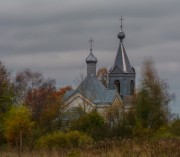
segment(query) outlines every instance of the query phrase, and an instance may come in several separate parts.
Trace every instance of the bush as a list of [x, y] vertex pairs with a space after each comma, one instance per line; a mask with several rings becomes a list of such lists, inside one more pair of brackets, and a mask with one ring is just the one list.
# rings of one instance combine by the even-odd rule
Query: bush
[[180, 119], [178, 119], [174, 120], [175, 121], [171, 124], [171, 128], [170, 129], [172, 134], [177, 135], [175, 136], [180, 136]]
[[161, 126], [158, 130], [155, 131], [157, 132], [154, 132], [153, 137], [154, 140], [165, 139], [167, 139], [174, 138], [174, 137], [170, 131], [170, 127], [167, 125], [163, 125], [165, 126]]
[[37, 142], [37, 147], [40, 148], [64, 148], [79, 147], [87, 145], [92, 143], [93, 141], [93, 139], [85, 134], [78, 131], [71, 131], [67, 133], [65, 133], [58, 131], [59, 132], [54, 132], [41, 137], [40, 138]]

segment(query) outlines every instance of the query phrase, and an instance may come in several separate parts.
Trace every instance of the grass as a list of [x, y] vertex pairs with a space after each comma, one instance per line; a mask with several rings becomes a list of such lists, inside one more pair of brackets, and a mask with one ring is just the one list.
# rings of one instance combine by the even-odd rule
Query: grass
[[18, 154], [17, 150], [8, 148], [0, 150], [0, 157], [20, 157], [18, 156], [25, 157], [77, 157], [179, 157], [180, 155], [180, 140], [174, 139], [166, 139], [155, 141], [140, 140], [136, 139], [132, 140], [128, 139], [124, 140], [112, 139], [113, 140], [108, 140], [100, 141], [91, 145], [87, 147], [67, 149], [56, 149], [58, 148], [51, 150], [37, 150], [29, 151], [27, 150], [22, 152], [22, 154]]

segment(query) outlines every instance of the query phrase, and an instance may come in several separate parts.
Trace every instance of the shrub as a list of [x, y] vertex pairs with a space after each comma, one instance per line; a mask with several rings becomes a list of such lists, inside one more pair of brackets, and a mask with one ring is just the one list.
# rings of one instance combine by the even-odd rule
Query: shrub
[[170, 131], [170, 127], [167, 125], [163, 125], [165, 126], [161, 126], [155, 133], [154, 131], [153, 138], [155, 140], [163, 139], [174, 138], [174, 134], [173, 136], [172, 133]]
[[40, 148], [64, 148], [79, 147], [87, 145], [92, 143], [93, 141], [93, 139], [85, 134], [78, 131], [71, 131], [67, 133], [65, 133], [58, 131], [59, 132], [54, 132], [41, 137], [40, 138], [37, 142], [37, 147]]
[[175, 136], [180, 136], [180, 119], [178, 119], [174, 120], [175, 121], [171, 124], [171, 128], [170, 129], [172, 134], [177, 135]]

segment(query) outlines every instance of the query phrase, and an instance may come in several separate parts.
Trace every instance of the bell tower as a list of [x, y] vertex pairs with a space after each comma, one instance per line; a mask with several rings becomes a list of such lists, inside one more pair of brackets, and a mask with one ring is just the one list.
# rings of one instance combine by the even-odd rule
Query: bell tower
[[124, 97], [133, 95], [135, 87], [135, 69], [131, 65], [129, 61], [128, 57], [123, 44], [123, 41], [125, 37], [125, 33], [123, 31], [123, 19], [122, 16], [120, 20], [121, 22], [120, 31], [117, 36], [120, 41], [119, 43], [119, 47], [116, 55], [115, 60], [113, 67], [109, 70], [109, 89], [115, 89], [118, 91], [122, 98], [126, 98]]

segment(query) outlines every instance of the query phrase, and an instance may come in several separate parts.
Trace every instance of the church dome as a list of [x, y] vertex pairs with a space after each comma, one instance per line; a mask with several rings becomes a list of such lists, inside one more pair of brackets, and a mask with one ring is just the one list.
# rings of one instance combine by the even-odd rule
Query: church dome
[[93, 55], [92, 51], [86, 59], [86, 63], [97, 63], [97, 58]]

